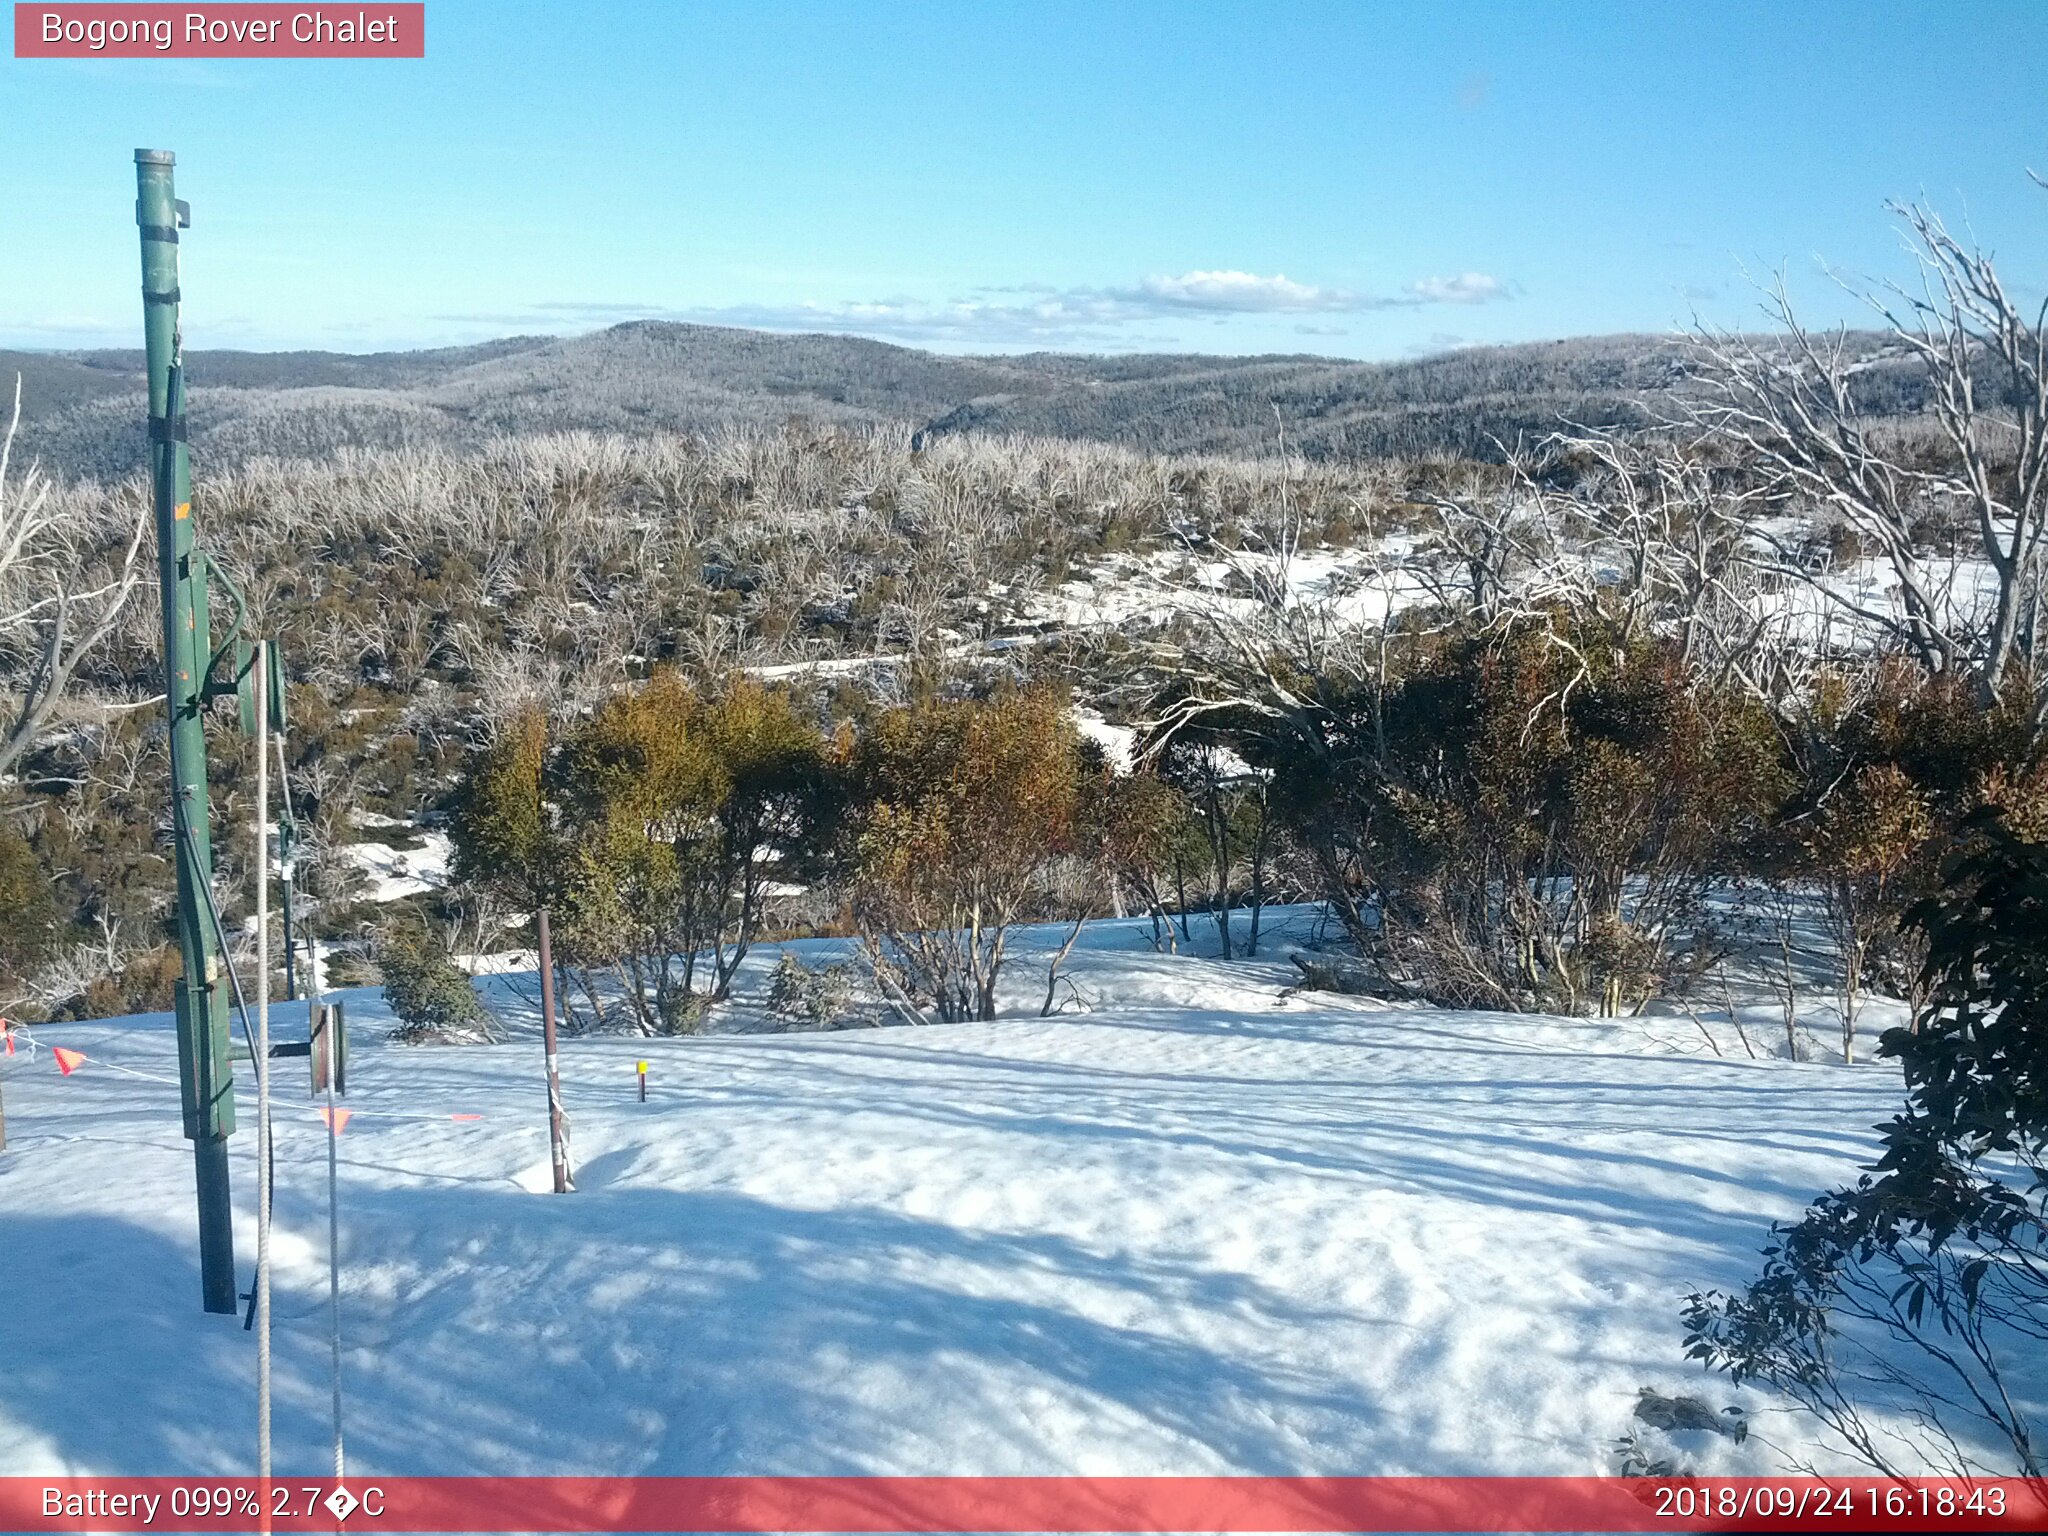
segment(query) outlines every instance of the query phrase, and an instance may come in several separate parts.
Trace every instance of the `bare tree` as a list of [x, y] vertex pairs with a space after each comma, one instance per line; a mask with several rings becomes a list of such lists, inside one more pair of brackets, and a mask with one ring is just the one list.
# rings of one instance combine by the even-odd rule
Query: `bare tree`
[[[2005, 290], [1990, 255], [1957, 239], [1929, 207], [1894, 204], [1921, 272], [1917, 291], [1897, 285], [1864, 295], [1888, 327], [1891, 353], [1922, 365], [1939, 454], [1908, 454], [1878, 420], [1871, 377], [1875, 361], [1843, 331], [1820, 335], [1801, 326], [1781, 280], [1769, 290], [1767, 308], [1784, 335], [1770, 339], [1702, 332], [1697, 339], [1706, 387], [1684, 418], [1711, 441], [1758, 465], [1776, 502], [1790, 511], [1837, 517], [1883, 562], [1893, 582], [1888, 597], [1875, 597], [1802, 556], [1797, 537], [1761, 518], [1751, 528], [1783, 574], [1808, 586], [1871, 637], [1907, 651], [1930, 674], [1962, 674], [1988, 703], [2018, 670], [2032, 677], [2039, 711], [2048, 706], [2037, 661], [2044, 630], [2044, 576], [2048, 576], [2048, 301], [2030, 319]], [[1972, 555], [1989, 575], [1986, 583], [1965, 582], [1930, 549], [1922, 531], [1930, 518], [1958, 515], [1974, 531]]]
[[1640, 433], [1574, 426], [1508, 458], [1517, 487], [1535, 513], [1528, 520], [1553, 547], [1541, 585], [1524, 579], [1516, 614], [1526, 621], [1531, 595], [1604, 610], [1620, 619], [1624, 635], [1658, 632], [1675, 638], [1682, 662], [1702, 677], [1740, 688], [1769, 707], [1802, 692], [1825, 651], [1792, 607], [1774, 598], [1784, 581], [1756, 530], [1766, 489], [1715, 464], [1702, 445], [1669, 432]]
[[35, 465], [10, 481], [12, 452], [20, 422], [22, 381], [18, 374], [9, 426], [0, 446], [0, 678], [0, 709], [0, 774], [5, 774], [40, 737], [82, 661], [113, 629], [142, 574], [139, 553], [148, 515], [140, 516], [124, 551], [109, 568], [99, 557], [98, 530], [74, 508], [53, 505], [50, 484]]

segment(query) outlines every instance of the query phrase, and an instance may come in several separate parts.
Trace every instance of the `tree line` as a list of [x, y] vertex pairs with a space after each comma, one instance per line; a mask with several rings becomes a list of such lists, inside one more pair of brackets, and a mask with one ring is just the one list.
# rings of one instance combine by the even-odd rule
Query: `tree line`
[[[1172, 949], [1186, 935], [1188, 880], [1222, 903], [1210, 914], [1227, 935], [1233, 875], [1272, 839], [1246, 821], [1251, 796], [1181, 751], [1157, 771], [1119, 772], [1076, 727], [1064, 692], [1050, 686], [999, 685], [982, 696], [933, 694], [830, 727], [795, 692], [739, 676], [712, 690], [665, 669], [608, 697], [585, 717], [556, 722], [530, 706], [507, 717], [459, 785], [451, 817], [456, 879], [449, 930], [487, 944], [507, 923], [547, 908], [574, 1023], [668, 1034], [698, 1029], [708, 1008], [730, 999], [740, 964], [765, 933], [852, 931], [864, 941], [874, 985], [896, 1014], [920, 1022], [994, 1019], [1018, 924], [1053, 921], [1066, 927], [1043, 976], [1042, 1013], [1061, 1007], [1061, 971], [1085, 918], [1128, 909], [1148, 921], [1155, 944]], [[1259, 895], [1241, 948], [1257, 949]]]

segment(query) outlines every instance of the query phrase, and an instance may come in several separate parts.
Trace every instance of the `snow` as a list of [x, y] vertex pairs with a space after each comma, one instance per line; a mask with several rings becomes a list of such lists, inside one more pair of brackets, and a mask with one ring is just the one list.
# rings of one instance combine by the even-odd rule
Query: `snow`
[[[452, 843], [448, 834], [434, 829], [404, 833], [408, 845], [402, 847], [370, 840], [343, 845], [338, 852], [363, 873], [367, 882], [366, 899], [378, 904], [438, 890], [448, 885]], [[358, 818], [359, 824], [391, 828], [405, 826], [388, 818]]]
[[[1035, 1018], [1049, 933], [1029, 933], [998, 1022], [770, 1036], [568, 1039], [560, 1053], [579, 1192], [549, 1195], [530, 972], [482, 983], [511, 1033], [498, 1047], [409, 1048], [383, 1043], [377, 993], [350, 992], [352, 1120], [340, 1142], [344, 1363], [351, 1468], [374, 1473], [1574, 1473], [1608, 1471], [1639, 1387], [1767, 1407], [1681, 1361], [1676, 1308], [1688, 1288], [1742, 1282], [1768, 1227], [1853, 1171], [1899, 1093], [1893, 1069], [1685, 1053], [1682, 1021], [1559, 1019], [1404, 1009], [1290, 988], [1277, 937], [1251, 962], [1154, 953], [1145, 921], [1092, 923], [1071, 968], [1086, 1011]], [[37, 1028], [36, 1038], [98, 1059], [62, 1078], [43, 1049], [4, 1060], [10, 1148], [0, 1160], [0, 1474], [233, 1473], [253, 1466], [253, 1346], [238, 1321], [198, 1311], [189, 1155], [168, 1081], [175, 1060], [170, 1020], [155, 1016]], [[324, 1131], [309, 1110], [300, 1061], [278, 1061], [277, 1465], [308, 1474], [327, 1465]], [[1799, 1426], [1760, 1413], [1756, 1439], [1686, 1448], [1702, 1471], [1775, 1471], [1767, 1441], [1799, 1444]], [[243, 1281], [253, 1254], [253, 1136], [232, 1139]], [[774, 946], [749, 957], [742, 990], [764, 991]], [[303, 1006], [276, 1009], [279, 1038], [304, 1038]], [[651, 1063], [651, 1102], [635, 1102], [635, 1061]], [[813, 963], [847, 946], [819, 940], [798, 947]], [[1314, 937], [1299, 913], [1286, 942]]]
[[[1029, 603], [1031, 617], [1068, 633], [1156, 626], [1192, 613], [1227, 621], [1248, 619], [1260, 606], [1246, 584], [1253, 578], [1284, 594], [1284, 602], [1344, 628], [1380, 628], [1402, 612], [1435, 602], [1464, 584], [1457, 557], [1415, 532], [1397, 532], [1350, 545], [1293, 549], [1284, 559], [1269, 550], [1233, 549], [1227, 559], [1206, 558], [1185, 546], [1104, 555]], [[1897, 574], [1883, 557], [1866, 555], [1750, 595], [1746, 604], [1754, 618], [1775, 618], [1785, 636], [1824, 652], [1871, 649], [1883, 639], [1883, 627], [1855, 609], [1901, 623], [1906, 607]], [[1982, 631], [1989, 623], [1999, 589], [1995, 570], [1981, 556], [1921, 554], [1919, 580], [1953, 632]], [[1772, 544], [1791, 547], [1815, 531], [1810, 517], [1788, 515], [1758, 520], [1755, 550], [1768, 555]], [[1618, 577], [1611, 549], [1591, 543], [1564, 557], [1605, 585]], [[1539, 570], [1519, 570], [1509, 577], [1511, 586], [1537, 579]], [[1565, 572], [1545, 565], [1539, 573], [1555, 580]]]
[[1188, 610], [1247, 616], [1259, 606], [1250, 595], [1233, 594], [1233, 585], [1253, 575], [1278, 585], [1283, 579], [1288, 602], [1324, 608], [1332, 618], [1355, 624], [1382, 624], [1395, 613], [1429, 600], [1431, 588], [1412, 567], [1417, 551], [1416, 541], [1408, 535], [1393, 535], [1373, 542], [1334, 549], [1296, 549], [1284, 563], [1274, 554], [1250, 550], [1233, 550], [1230, 561], [1198, 558], [1185, 549], [1169, 548], [1105, 556], [1051, 591], [1035, 596], [1029, 610], [1040, 621], [1073, 630], [1159, 623]]
[[1113, 724], [1096, 711], [1076, 706], [1069, 711], [1078, 733], [1099, 747], [1111, 771], [1118, 774], [1127, 774], [1132, 771], [1137, 753], [1137, 731], [1132, 727]]

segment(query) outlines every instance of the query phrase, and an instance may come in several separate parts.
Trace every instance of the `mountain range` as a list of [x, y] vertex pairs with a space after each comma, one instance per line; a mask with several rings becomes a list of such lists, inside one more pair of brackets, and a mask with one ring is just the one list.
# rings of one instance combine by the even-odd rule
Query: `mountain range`
[[[1267, 452], [1280, 444], [1313, 457], [1498, 456], [1498, 443], [1554, 430], [1562, 424], [1631, 425], [1646, 420], [1644, 406], [1680, 387], [1692, 368], [1681, 338], [1627, 335], [1463, 349], [1394, 362], [1360, 362], [1305, 355], [1219, 356], [1193, 354], [952, 356], [843, 335], [788, 334], [644, 320], [578, 336], [521, 336], [454, 348], [382, 353], [195, 351], [187, 354], [188, 410], [195, 461], [209, 468], [263, 458], [321, 457], [346, 446], [471, 445], [493, 436], [562, 430], [702, 432], [729, 424], [893, 425], [928, 438], [962, 431], [1104, 440], [1154, 452]], [[139, 349], [0, 354], [0, 384], [17, 371], [23, 379], [23, 449], [66, 478], [118, 478], [143, 464], [143, 358]]]

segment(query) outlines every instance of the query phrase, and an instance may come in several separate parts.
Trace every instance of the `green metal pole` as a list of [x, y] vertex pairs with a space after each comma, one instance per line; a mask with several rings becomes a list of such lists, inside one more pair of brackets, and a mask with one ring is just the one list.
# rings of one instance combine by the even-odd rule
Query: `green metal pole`
[[178, 231], [184, 210], [174, 197], [172, 152], [137, 149], [136, 160], [149, 392], [149, 440], [160, 564], [177, 893], [176, 915], [183, 970], [175, 995], [185, 1136], [194, 1142], [203, 1304], [207, 1312], [233, 1314], [237, 1307], [226, 1139], [234, 1129], [227, 995], [220, 983], [221, 961], [207, 910], [212, 868], [203, 716], [210, 637], [200, 625], [205, 608], [204, 563], [194, 546], [188, 452], [185, 439], [179, 301]]

